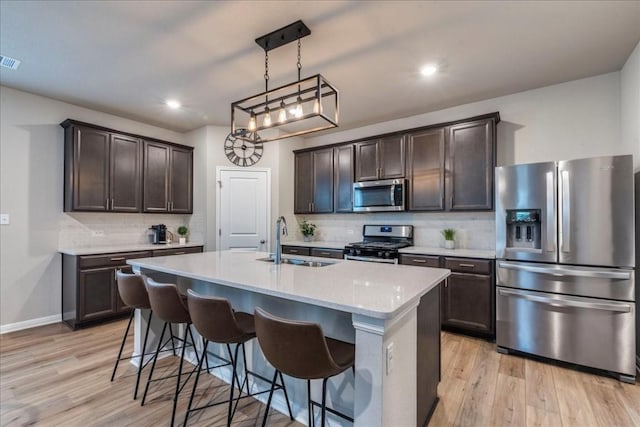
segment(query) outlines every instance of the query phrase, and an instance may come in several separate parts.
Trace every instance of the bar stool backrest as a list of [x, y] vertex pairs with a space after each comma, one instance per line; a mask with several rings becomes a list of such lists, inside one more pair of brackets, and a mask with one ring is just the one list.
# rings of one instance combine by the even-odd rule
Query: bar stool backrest
[[148, 277], [145, 277], [145, 282], [153, 312], [157, 316], [164, 321], [172, 323], [190, 323], [191, 319], [188, 311], [184, 304], [175, 284], [165, 283], [159, 283]]
[[120, 297], [126, 305], [136, 309], [150, 309], [150, 304], [149, 297], [142, 276], [134, 274], [125, 273], [120, 270], [116, 270], [116, 276], [117, 284]]
[[189, 289], [187, 295], [188, 305], [193, 324], [201, 335], [207, 340], [218, 343], [234, 343], [241, 342], [245, 333], [238, 325], [231, 305], [227, 299], [207, 296], [203, 296]]
[[336, 364], [331, 356], [321, 326], [315, 323], [290, 320], [277, 317], [257, 307], [254, 312], [256, 332], [260, 346], [267, 359], [275, 368], [292, 377], [303, 379], [318, 379], [332, 376], [344, 369]]

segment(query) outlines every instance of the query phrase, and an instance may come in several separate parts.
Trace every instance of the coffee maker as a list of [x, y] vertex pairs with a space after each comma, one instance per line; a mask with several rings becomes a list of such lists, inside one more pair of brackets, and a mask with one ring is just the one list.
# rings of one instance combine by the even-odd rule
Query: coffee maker
[[149, 229], [149, 239], [150, 243], [155, 244], [165, 244], [167, 240], [167, 227], [163, 224], [156, 225], [152, 225]]

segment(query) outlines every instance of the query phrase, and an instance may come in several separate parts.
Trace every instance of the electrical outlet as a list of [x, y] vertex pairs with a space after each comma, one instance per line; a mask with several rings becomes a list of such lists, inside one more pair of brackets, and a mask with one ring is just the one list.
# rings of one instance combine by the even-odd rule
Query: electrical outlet
[[10, 223], [10, 215], [8, 214], [0, 214], [0, 225], [9, 225]]
[[102, 230], [92, 230], [92, 237], [104, 237], [104, 231]]
[[392, 342], [387, 345], [386, 350], [386, 375], [390, 375], [391, 374], [393, 370], [394, 354], [394, 347], [393, 342]]
[[354, 235], [354, 230], [352, 229], [348, 229], [347, 231], [347, 235]]

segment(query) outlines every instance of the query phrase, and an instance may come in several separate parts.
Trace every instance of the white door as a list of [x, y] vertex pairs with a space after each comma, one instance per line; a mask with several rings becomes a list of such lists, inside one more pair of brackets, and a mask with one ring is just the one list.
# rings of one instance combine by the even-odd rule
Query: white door
[[217, 225], [218, 233], [217, 250], [235, 250], [268, 251], [269, 245], [270, 199], [270, 169], [251, 169], [225, 168], [217, 167], [218, 188], [217, 205]]

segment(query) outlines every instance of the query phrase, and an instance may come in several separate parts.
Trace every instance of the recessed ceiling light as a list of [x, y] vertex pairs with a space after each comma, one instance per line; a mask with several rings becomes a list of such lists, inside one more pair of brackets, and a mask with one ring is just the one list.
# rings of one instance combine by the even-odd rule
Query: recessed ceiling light
[[420, 71], [423, 76], [431, 76], [435, 74], [438, 70], [437, 66], [433, 64], [429, 64], [422, 67]]
[[168, 107], [172, 109], [177, 109], [181, 107], [181, 103], [179, 101], [175, 100], [168, 100], [165, 102]]

